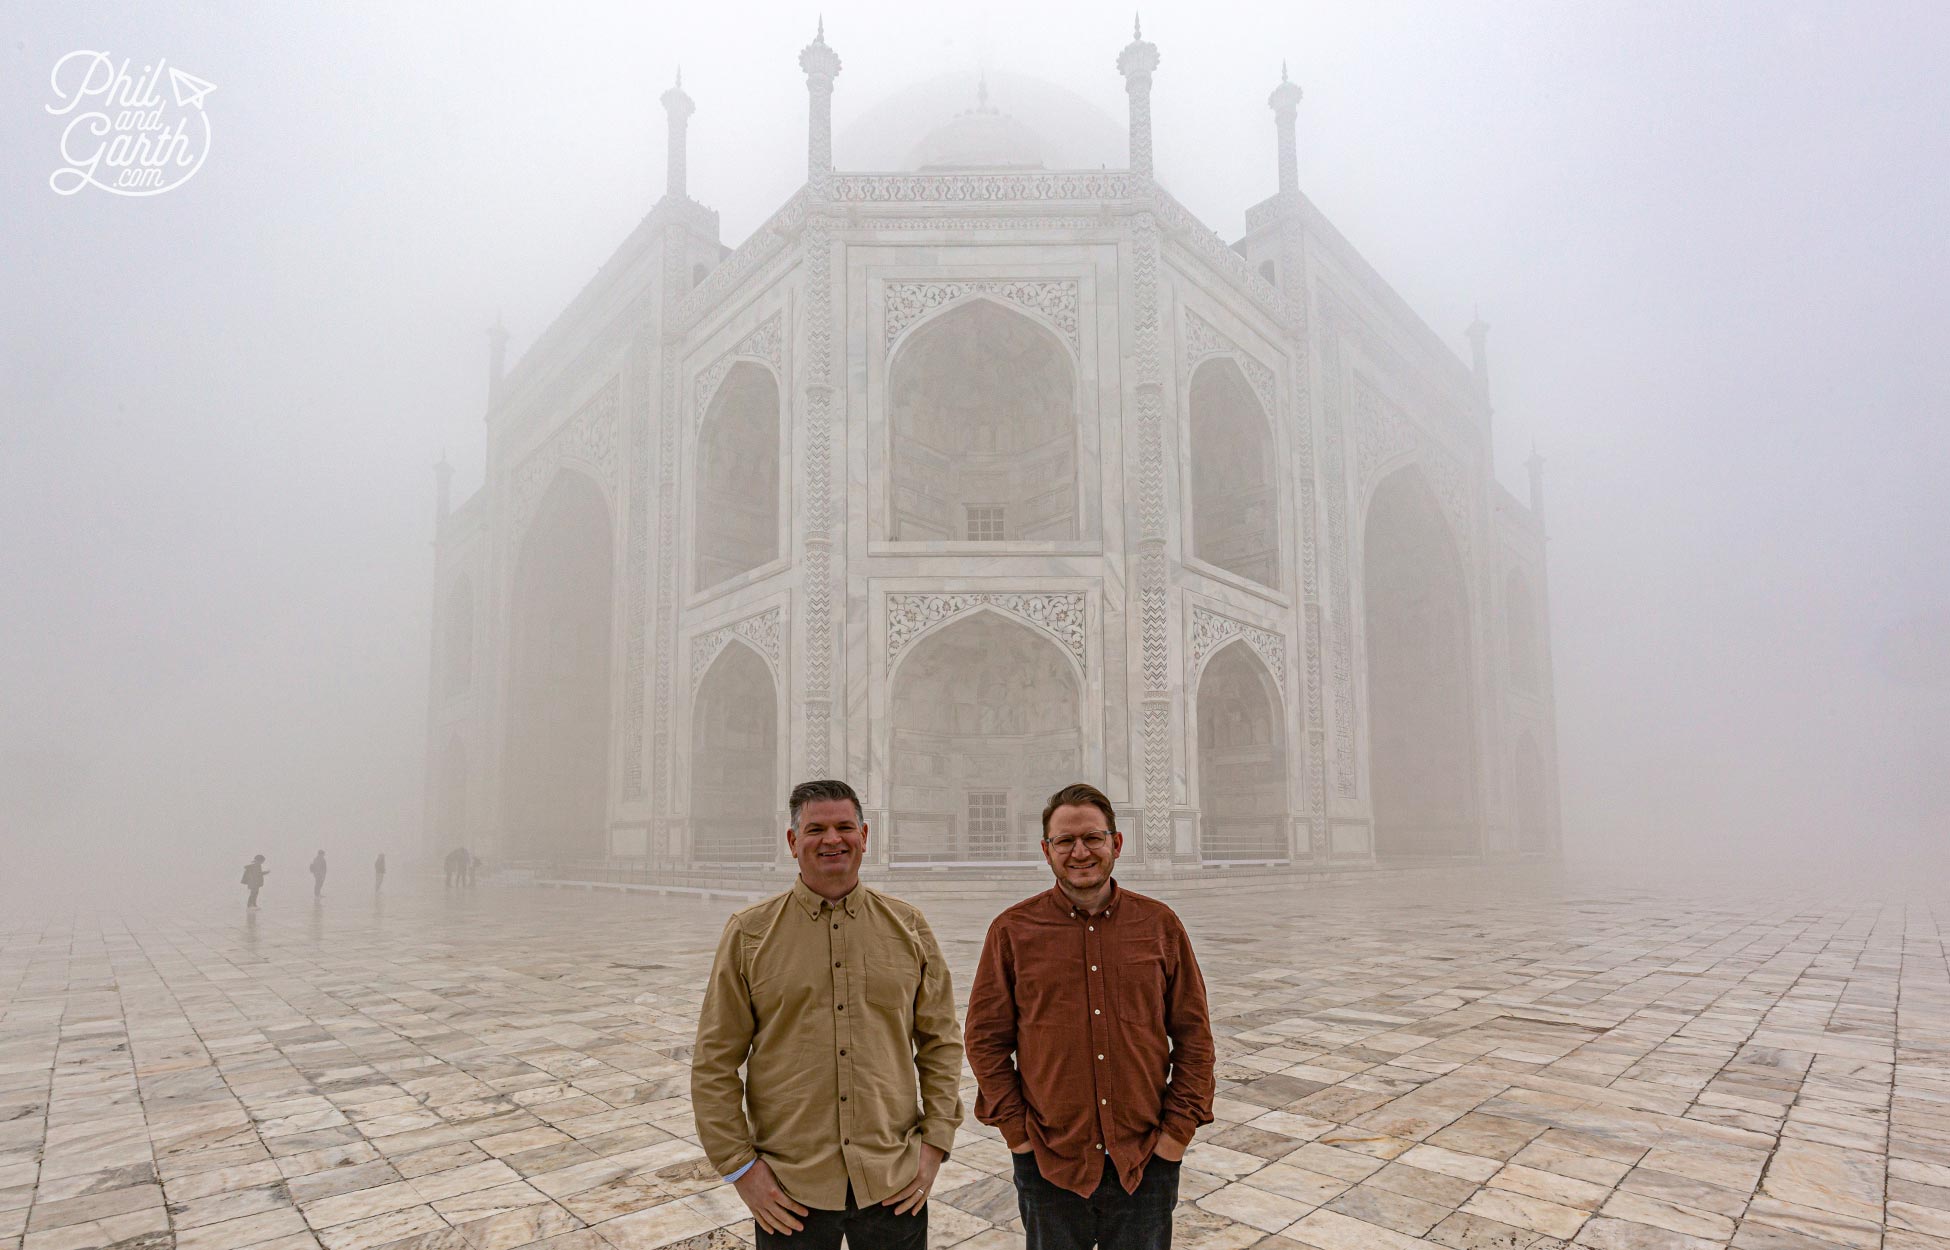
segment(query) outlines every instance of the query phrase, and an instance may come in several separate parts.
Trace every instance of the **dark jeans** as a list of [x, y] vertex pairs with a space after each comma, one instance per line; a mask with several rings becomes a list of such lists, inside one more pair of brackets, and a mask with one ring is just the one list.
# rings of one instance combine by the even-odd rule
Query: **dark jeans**
[[1094, 1245], [1104, 1250], [1170, 1250], [1172, 1229], [1172, 1213], [1177, 1201], [1181, 1164], [1154, 1157], [1148, 1163], [1136, 1193], [1125, 1193], [1113, 1162], [1106, 1156], [1104, 1174], [1091, 1198], [1085, 1199], [1044, 1179], [1032, 1153], [1014, 1154], [1014, 1176], [1026, 1237], [1026, 1250], [1089, 1250]]
[[928, 1209], [925, 1204], [915, 1214], [896, 1215], [893, 1207], [876, 1204], [863, 1209], [857, 1206], [849, 1184], [843, 1210], [811, 1209], [808, 1215], [800, 1218], [803, 1230], [783, 1236], [771, 1234], [754, 1223], [757, 1250], [839, 1250], [843, 1237], [850, 1250], [927, 1250]]

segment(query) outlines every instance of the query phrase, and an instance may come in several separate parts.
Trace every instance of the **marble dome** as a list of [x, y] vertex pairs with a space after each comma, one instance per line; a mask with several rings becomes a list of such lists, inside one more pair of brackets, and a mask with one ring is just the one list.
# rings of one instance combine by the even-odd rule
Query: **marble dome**
[[[865, 171], [1080, 169], [1123, 168], [1128, 160], [1126, 126], [1107, 111], [1066, 87], [1025, 75], [992, 70], [984, 75], [971, 72], [944, 75], [906, 87], [878, 100], [836, 131], [834, 147], [835, 165], [842, 170]], [[1121, 103], [1122, 83], [1112, 75], [1106, 90]]]
[[979, 84], [977, 106], [960, 113], [928, 134], [908, 157], [907, 168], [927, 172], [947, 170], [1022, 170], [1043, 168], [1042, 138], [1026, 124], [991, 105], [986, 79]]

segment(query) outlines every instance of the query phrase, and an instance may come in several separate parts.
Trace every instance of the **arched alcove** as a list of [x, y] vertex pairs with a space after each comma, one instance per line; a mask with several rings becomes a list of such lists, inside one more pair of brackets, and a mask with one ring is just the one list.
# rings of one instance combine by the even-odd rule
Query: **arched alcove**
[[1533, 736], [1526, 731], [1519, 743], [1515, 769], [1515, 802], [1518, 846], [1524, 852], [1541, 852], [1548, 849], [1551, 842], [1549, 792], [1543, 759]]
[[1509, 651], [1510, 678], [1513, 686], [1521, 690], [1534, 693], [1540, 688], [1540, 663], [1538, 653], [1537, 615], [1528, 579], [1520, 569], [1512, 568], [1507, 575], [1505, 588], [1505, 625]]
[[473, 675], [475, 604], [473, 583], [467, 575], [458, 578], [448, 594], [444, 610], [444, 625], [442, 651], [443, 690], [450, 697], [464, 693], [471, 686]]
[[507, 748], [503, 768], [503, 826], [511, 855], [526, 858], [595, 858], [605, 854], [611, 694], [612, 532], [607, 504], [596, 482], [580, 472], [562, 468], [549, 485], [520, 544], [513, 585]]
[[1038, 858], [1041, 807], [1051, 792], [1083, 775], [1082, 687], [1070, 658], [1047, 634], [992, 612], [978, 611], [949, 622], [915, 643], [894, 673], [891, 725], [891, 856], [906, 862], [1031, 861]]
[[1470, 676], [1468, 608], [1462, 567], [1452, 533], [1421, 471], [1408, 466], [1384, 478], [1369, 503], [1363, 537], [1370, 782], [1375, 825], [1377, 856], [1455, 855], [1476, 850], [1478, 817], [1475, 800], [1475, 750]]
[[698, 434], [694, 527], [694, 590], [704, 590], [773, 561], [780, 556], [779, 390], [771, 371], [760, 365], [739, 360], [726, 373], [709, 404]]
[[1191, 468], [1193, 553], [1197, 559], [1271, 588], [1279, 585], [1279, 506], [1274, 445], [1265, 411], [1238, 364], [1229, 357], [1214, 357], [1199, 365], [1191, 378], [1189, 432]]
[[1197, 700], [1197, 744], [1201, 858], [1211, 861], [1287, 859], [1288, 785], [1284, 718], [1279, 690], [1261, 658], [1245, 642], [1234, 640], [1209, 659], [1200, 677]]
[[1080, 537], [1075, 369], [1063, 344], [1041, 323], [986, 299], [974, 299], [923, 322], [901, 345], [887, 370], [892, 430], [892, 538], [897, 541], [1061, 541]]
[[693, 703], [692, 722], [690, 803], [693, 861], [701, 863], [766, 863], [777, 858], [784, 831], [775, 814], [784, 803], [778, 773], [779, 726], [775, 684], [769, 667], [753, 649], [735, 640], [727, 644], [704, 674]]

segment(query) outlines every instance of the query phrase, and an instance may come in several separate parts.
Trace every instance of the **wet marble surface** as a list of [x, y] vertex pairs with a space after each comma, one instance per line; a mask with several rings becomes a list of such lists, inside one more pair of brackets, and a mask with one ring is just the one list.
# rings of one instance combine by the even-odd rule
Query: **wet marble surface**
[[[1735, 1247], [1748, 1250], [1950, 1249], [1950, 980], [1940, 928], [1944, 900], [1893, 892], [1642, 886], [1529, 869], [1369, 879], [1326, 888], [1190, 892], [1178, 899], [1208, 979], [1220, 1057], [1217, 1116], [1188, 1153], [1177, 1219], [1179, 1246], [1313, 1250]], [[229, 906], [0, 914], [0, 1250], [298, 1250], [602, 1250], [748, 1246], [752, 1225], [693, 1142], [686, 1068], [702, 976], [730, 902], [485, 888], [452, 895], [403, 880], [389, 897], [270, 902], [253, 920]], [[992, 1132], [970, 1121], [934, 1189], [932, 1240], [982, 1250], [1022, 1245], [1006, 1151]], [[921, 899], [965, 990], [995, 896]]]

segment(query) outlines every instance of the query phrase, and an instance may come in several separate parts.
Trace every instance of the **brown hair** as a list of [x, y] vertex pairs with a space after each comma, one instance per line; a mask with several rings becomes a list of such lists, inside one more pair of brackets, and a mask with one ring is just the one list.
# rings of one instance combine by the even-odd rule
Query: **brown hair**
[[1074, 783], [1060, 789], [1051, 796], [1042, 812], [1041, 820], [1043, 837], [1047, 839], [1049, 823], [1055, 811], [1064, 806], [1087, 805], [1096, 807], [1104, 816], [1107, 830], [1113, 832], [1117, 830], [1114, 810], [1110, 800], [1097, 788], [1087, 783]]
[[856, 820], [864, 821], [863, 811], [857, 794], [849, 784], [840, 780], [824, 779], [798, 783], [791, 792], [789, 799], [790, 826], [797, 830], [801, 808], [807, 803], [828, 800], [842, 800], [851, 802], [855, 808]]

